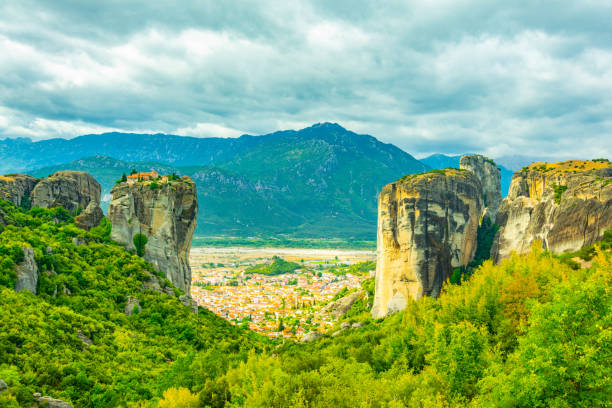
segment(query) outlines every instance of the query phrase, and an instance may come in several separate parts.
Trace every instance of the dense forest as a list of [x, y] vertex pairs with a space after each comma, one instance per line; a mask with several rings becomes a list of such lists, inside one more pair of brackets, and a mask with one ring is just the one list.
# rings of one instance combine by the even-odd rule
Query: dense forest
[[[69, 401], [76, 407], [144, 406], [149, 407], [444, 407], [454, 406], [503, 407], [582, 407], [607, 406], [612, 394], [612, 260], [608, 249], [589, 248], [578, 254], [589, 261], [554, 256], [534, 246], [529, 254], [515, 255], [495, 266], [488, 260], [466, 277], [446, 286], [439, 299], [425, 298], [409, 304], [406, 310], [381, 320], [370, 320], [365, 301], [343, 319], [348, 323], [364, 323], [309, 343], [274, 342], [230, 324], [201, 308], [196, 316], [179, 302], [180, 293], [140, 257], [111, 242], [107, 222], [87, 233], [75, 227], [71, 215], [61, 209], [25, 211], [1, 201], [0, 266], [0, 376], [8, 385], [8, 391], [0, 394], [0, 406], [31, 406], [34, 391]], [[33, 247], [39, 271], [38, 294], [15, 292], [15, 265], [23, 260], [23, 246]], [[138, 298], [139, 308], [129, 317], [124, 310], [130, 298]], [[166, 290], [149, 290], [151, 280], [158, 280]]]

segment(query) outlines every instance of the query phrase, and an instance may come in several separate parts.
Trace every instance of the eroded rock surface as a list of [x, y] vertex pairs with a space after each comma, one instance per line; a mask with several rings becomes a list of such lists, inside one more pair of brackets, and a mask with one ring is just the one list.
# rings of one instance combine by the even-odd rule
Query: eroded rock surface
[[101, 189], [100, 185], [92, 176], [87, 173], [78, 171], [59, 171], [47, 178], [42, 179], [33, 189], [31, 195], [31, 205], [40, 207], [49, 208], [60, 206], [66, 208], [69, 212], [74, 213], [79, 209], [86, 209], [92, 202], [99, 207]]
[[28, 175], [22, 174], [8, 174], [0, 177], [0, 199], [10, 201], [17, 206], [23, 206], [29, 209], [30, 205], [29, 202], [31, 193], [35, 186], [39, 180]]
[[335, 319], [339, 318], [348, 312], [357, 299], [364, 295], [361, 291], [356, 291], [358, 292], [353, 292], [335, 301], [328, 304], [321, 309], [320, 313], [326, 313], [330, 315]]
[[103, 210], [99, 207], [99, 203], [91, 202], [89, 204], [83, 212], [75, 218], [75, 223], [79, 228], [84, 229], [88, 231], [93, 228], [99, 225], [101, 221], [104, 216]]
[[501, 171], [493, 160], [481, 155], [463, 155], [460, 160], [460, 168], [473, 172], [480, 182], [482, 186], [483, 194], [483, 202], [484, 208], [483, 216], [488, 216], [492, 222], [495, 222], [495, 218], [502, 200], [501, 191]]
[[492, 258], [496, 261], [508, 257], [512, 250], [522, 254], [527, 251], [535, 240], [541, 240], [544, 247], [554, 253], [576, 251], [601, 239], [606, 230], [612, 228], [612, 164], [607, 161], [584, 161], [574, 160], [556, 163], [535, 163], [514, 174], [508, 195], [501, 204], [497, 218], [500, 228], [491, 251]]
[[111, 238], [122, 243], [129, 249], [134, 249], [133, 238], [136, 234], [141, 233], [147, 236], [144, 258], [158, 269], [177, 287], [189, 295], [191, 283], [191, 271], [188, 260], [198, 209], [196, 187], [189, 177], [183, 177], [179, 180], [155, 183], [148, 182], [124, 183], [117, 184], [111, 191], [112, 198], [109, 207], [108, 217], [112, 224]]
[[15, 268], [17, 275], [17, 279], [15, 289], [16, 292], [27, 290], [34, 294], [37, 294], [38, 268], [34, 256], [34, 250], [30, 247], [23, 247], [24, 258], [23, 261], [18, 264]]
[[418, 299], [425, 295], [438, 297], [443, 283], [454, 268], [466, 265], [473, 259], [477, 243], [477, 230], [482, 209], [482, 186], [477, 177], [470, 171], [455, 169], [445, 169], [417, 175], [410, 175], [384, 187], [379, 195], [378, 208], [377, 261], [375, 296], [372, 314], [375, 319], [406, 308], [407, 299]]

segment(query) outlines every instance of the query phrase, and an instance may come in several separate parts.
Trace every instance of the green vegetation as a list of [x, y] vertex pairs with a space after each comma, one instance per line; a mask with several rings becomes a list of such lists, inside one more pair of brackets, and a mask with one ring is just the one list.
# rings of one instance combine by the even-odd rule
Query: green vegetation
[[[186, 387], [196, 392], [206, 385], [206, 379], [215, 379], [231, 366], [246, 360], [249, 350], [261, 350], [267, 342], [265, 338], [232, 326], [203, 308], [196, 316], [175, 297], [145, 288], [149, 281], [157, 280], [162, 287], [171, 287], [168, 281], [149, 264], [110, 241], [110, 225], [106, 223], [87, 232], [76, 227], [70, 214], [62, 208], [22, 210], [5, 201], [0, 201], [0, 210], [7, 225], [0, 228], [0, 378], [9, 384], [9, 392], [0, 394], [0, 407], [33, 406], [32, 393], [37, 392], [70, 402], [76, 407], [99, 407], [140, 406], [141, 401], [156, 401], [168, 387]], [[14, 266], [23, 260], [22, 248], [32, 246], [39, 271], [38, 296], [27, 291], [14, 293], [16, 277]], [[137, 298], [141, 307], [141, 312], [127, 317], [123, 311], [129, 296]], [[74, 237], [82, 238], [87, 244], [76, 246], [71, 242]], [[92, 345], [85, 344], [81, 337], [92, 340]]]
[[336, 249], [363, 249], [372, 250], [376, 248], [376, 241], [360, 240], [328, 239], [315, 239], [285, 238], [281, 237], [267, 238], [262, 237], [258, 238], [222, 237], [212, 237], [194, 236], [193, 243], [193, 247], [233, 247], [238, 246], [262, 248], [263, 247], [286, 248], [314, 248], [327, 249], [331, 248]]
[[554, 192], [554, 199], [555, 203], [559, 205], [561, 203], [561, 199], [562, 195], [568, 188], [568, 186], [564, 185], [560, 185], [552, 184], [552, 185]]
[[574, 269], [580, 269], [580, 263], [579, 263], [573, 259], [578, 258], [584, 261], [591, 261], [596, 254], [598, 248], [602, 251], [608, 251], [612, 250], [612, 229], [604, 232], [604, 238], [595, 245], [586, 246], [575, 252], [567, 252], [556, 256], [560, 261], [568, 265]]
[[255, 265], [245, 269], [245, 274], [252, 274], [256, 273], [266, 275], [277, 275], [289, 273], [293, 272], [302, 267], [298, 263], [290, 262], [284, 260], [278, 256], [274, 256], [272, 263], [264, 263]]
[[[373, 293], [373, 278], [362, 283], [366, 293], [345, 316], [347, 322], [363, 321], [366, 325], [309, 343], [273, 343], [242, 328], [233, 326], [202, 308], [195, 316], [173, 296], [145, 288], [154, 279], [163, 287], [172, 287], [150, 264], [110, 241], [108, 223], [87, 232], [76, 228], [70, 214], [62, 208], [22, 210], [3, 200], [0, 205], [6, 225], [0, 228], [0, 375], [10, 390], [0, 395], [0, 407], [33, 406], [32, 392], [38, 392], [71, 402], [76, 407], [370, 407], [556, 407], [607, 406], [612, 386], [612, 368], [609, 357], [612, 352], [612, 256], [612, 231], [606, 232], [601, 248], [587, 248], [580, 254], [592, 262], [588, 268], [577, 269], [535, 246], [526, 255], [513, 255], [496, 266], [485, 260], [462, 285], [446, 285], [439, 299], [425, 298], [408, 304], [406, 310], [375, 322], [367, 314]], [[33, 248], [39, 270], [38, 295], [13, 290], [16, 278], [13, 266], [23, 260], [25, 245]], [[136, 297], [142, 309], [128, 317], [123, 311], [129, 297]], [[71, 242], [75, 236], [87, 243], [78, 247]], [[295, 322], [279, 321], [279, 327], [294, 327]]]
[[351, 265], [341, 264], [337, 265], [329, 269], [328, 272], [338, 275], [347, 275], [345, 274], [362, 275], [367, 274], [371, 271], [376, 269], [376, 262], [370, 261], [366, 261]]
[[612, 384], [612, 366], [609, 361], [612, 345], [609, 340], [612, 321], [612, 293], [608, 289], [612, 281], [612, 263], [604, 254], [596, 255], [592, 268], [575, 271], [535, 246], [530, 253], [522, 256], [515, 255], [496, 266], [486, 261], [463, 286], [449, 285], [438, 299], [424, 298], [408, 305], [407, 310], [380, 321], [371, 321], [360, 329], [354, 329], [304, 345], [287, 343], [273, 354], [251, 354], [247, 362], [231, 369], [217, 381], [219, 388], [227, 390], [224, 398], [233, 406], [256, 407], [465, 407], [606, 406]]
[[133, 243], [136, 249], [136, 252], [138, 256], [143, 257], [145, 253], [145, 248], [148, 241], [148, 240], [147, 236], [141, 233], [139, 233], [134, 235], [133, 239]]

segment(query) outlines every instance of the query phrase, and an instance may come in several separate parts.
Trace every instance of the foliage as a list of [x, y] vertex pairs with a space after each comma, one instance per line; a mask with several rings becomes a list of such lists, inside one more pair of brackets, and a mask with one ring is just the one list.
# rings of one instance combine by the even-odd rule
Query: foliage
[[579, 269], [581, 265], [572, 259], [578, 258], [587, 261], [591, 261], [594, 256], [595, 256], [598, 249], [602, 251], [608, 251], [612, 250], [612, 229], [604, 231], [602, 240], [592, 245], [586, 246], [575, 252], [567, 252], [557, 256], [558, 259], [567, 264], [574, 269]]
[[300, 264], [293, 262], [289, 262], [275, 255], [272, 259], [272, 263], [265, 263], [254, 265], [248, 268], [243, 271], [247, 274], [252, 274], [256, 273], [266, 275], [278, 275], [282, 274], [291, 273], [297, 269], [302, 268]]
[[143, 257], [145, 253], [145, 248], [148, 241], [147, 235], [140, 233], [134, 235], [133, 239], [133, 243], [136, 249], [136, 252], [138, 256]]
[[[105, 221], [89, 232], [77, 228], [66, 210], [34, 208], [26, 212], [5, 201], [0, 201], [7, 225], [0, 234], [0, 376], [9, 385], [9, 393], [0, 394], [0, 406], [32, 406], [34, 391], [70, 402], [76, 407], [99, 407], [138, 406], [147, 401], [153, 403], [169, 388], [188, 388], [196, 395], [207, 380], [219, 377], [232, 365], [244, 360], [251, 349], [261, 350], [269, 342], [265, 338], [232, 326], [203, 308], [196, 316], [174, 296], [168, 296], [163, 288], [175, 290], [163, 276], [141, 258], [128, 252], [121, 246], [110, 241], [110, 223]], [[25, 245], [33, 248], [39, 274], [36, 297], [27, 291], [14, 293], [14, 265], [22, 260]], [[123, 313], [129, 296], [138, 299], [142, 311], [129, 317]], [[155, 279], [162, 288], [159, 292], [146, 288]], [[76, 246], [71, 242], [73, 237], [82, 237], [87, 244]], [[89, 347], [79, 337], [79, 332], [93, 341]]]
[[568, 186], [564, 185], [560, 185], [552, 184], [552, 185], [554, 192], [554, 200], [556, 204], [560, 204], [562, 195], [568, 188]]
[[607, 359], [612, 351], [612, 294], [609, 289], [612, 278], [612, 263], [604, 253], [596, 254], [592, 268], [574, 271], [549, 254], [536, 247], [527, 255], [515, 255], [496, 266], [486, 260], [462, 286], [448, 285], [438, 299], [426, 298], [408, 304], [406, 310], [380, 321], [371, 321], [362, 328], [343, 331], [339, 335], [304, 344], [285, 344], [273, 354], [251, 354], [247, 361], [229, 370], [219, 381], [227, 381], [226, 405], [250, 407], [354, 407], [543, 406], [606, 406], [612, 384], [612, 367]]
[[365, 261], [355, 264], [351, 265], [347, 265], [343, 264], [329, 268], [328, 272], [338, 275], [344, 275], [348, 274], [357, 275], [362, 275], [367, 274], [376, 269], [376, 262], [372, 261]]
[[[375, 322], [365, 316], [365, 306], [358, 306], [359, 314], [346, 316], [350, 320], [367, 319], [365, 326], [305, 344], [287, 342], [268, 348], [269, 341], [232, 325], [203, 309], [195, 316], [173, 296], [143, 288], [153, 278], [168, 287], [168, 282], [147, 263], [108, 239], [106, 225], [94, 233], [77, 229], [68, 213], [36, 208], [26, 211], [0, 201], [8, 225], [0, 234], [0, 253], [3, 277], [23, 256], [23, 246], [32, 246], [40, 272], [37, 297], [26, 291], [17, 293], [8, 284], [0, 286], [0, 375], [9, 385], [9, 392], [0, 395], [0, 405], [11, 407], [33, 405], [32, 392], [41, 392], [83, 407], [146, 406], [272, 407], [482, 407], [607, 406], [612, 385], [612, 366], [608, 360], [612, 352], [612, 262], [609, 251], [594, 249], [590, 267], [576, 270], [535, 245], [527, 255], [514, 255], [497, 265], [485, 260], [462, 285], [446, 285], [438, 300], [426, 297], [407, 304], [406, 310]], [[129, 317], [122, 312], [129, 296], [138, 298], [142, 311]], [[373, 278], [363, 284], [371, 300]], [[94, 345], [86, 345], [79, 339], [79, 332], [91, 339]], [[88, 244], [76, 247], [71, 239], [78, 236]]]
[[197, 394], [192, 394], [190, 390], [185, 388], [179, 387], [181, 388], [170, 388], [163, 392], [163, 398], [158, 404], [158, 408], [199, 408], [199, 398]]

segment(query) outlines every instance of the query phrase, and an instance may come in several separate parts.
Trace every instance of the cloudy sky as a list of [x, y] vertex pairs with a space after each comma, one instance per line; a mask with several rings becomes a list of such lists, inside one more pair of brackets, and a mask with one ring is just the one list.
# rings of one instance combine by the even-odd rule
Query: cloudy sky
[[316, 122], [333, 121], [357, 132], [371, 134], [384, 141], [393, 143], [419, 157], [434, 152], [451, 153], [482, 152], [495, 157], [516, 154], [557, 157], [612, 157], [612, 0], [556, 1], [471, 1], [467, 0], [421, 1], [180, 1], [18, 1], [0, 0], [0, 137], [67, 138], [111, 130], [170, 133], [203, 137], [266, 133], [281, 129], [300, 129]]

